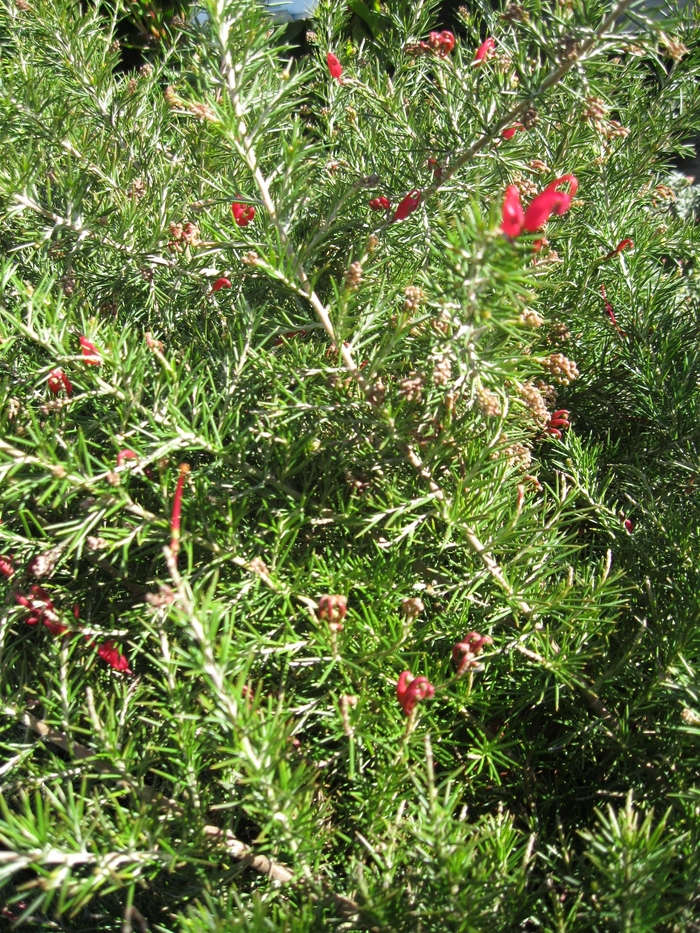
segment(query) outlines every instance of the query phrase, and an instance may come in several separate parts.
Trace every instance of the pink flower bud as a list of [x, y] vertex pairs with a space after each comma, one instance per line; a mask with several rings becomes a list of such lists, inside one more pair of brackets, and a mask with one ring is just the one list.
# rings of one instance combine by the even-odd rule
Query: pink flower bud
[[623, 526], [627, 532], [631, 534], [634, 529], [634, 524], [631, 519], [628, 518], [623, 521]]
[[326, 594], [320, 597], [317, 610], [318, 618], [333, 623], [339, 623], [345, 618], [347, 610], [347, 598], [341, 594], [331, 595]]
[[11, 556], [0, 556], [0, 575], [8, 579], [13, 576], [15, 572]]
[[375, 211], [383, 210], [387, 210], [391, 207], [391, 203], [389, 199], [385, 196], [381, 196], [370, 200], [369, 205], [370, 208]]
[[130, 449], [124, 449], [118, 452], [116, 463], [117, 467], [121, 466], [125, 460], [129, 460], [138, 459], [138, 456], [136, 452]]

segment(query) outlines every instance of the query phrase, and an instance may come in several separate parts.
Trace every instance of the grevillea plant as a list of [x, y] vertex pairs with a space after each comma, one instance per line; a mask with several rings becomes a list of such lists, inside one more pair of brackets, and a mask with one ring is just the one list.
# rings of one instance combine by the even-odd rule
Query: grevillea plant
[[669, 162], [700, 129], [700, 50], [691, 7], [669, 3], [656, 20], [630, 0], [474, 4], [447, 22], [436, 2], [319, 3], [301, 54], [256, 0], [208, 0], [188, 10], [139, 70], [123, 71], [115, 41], [121, 7], [59, 0], [3, 0], [1, 7], [0, 328], [0, 909], [7, 928], [175, 933], [235, 931], [661, 931], [695, 930], [699, 902], [700, 562], [698, 230], [677, 206], [690, 183]]

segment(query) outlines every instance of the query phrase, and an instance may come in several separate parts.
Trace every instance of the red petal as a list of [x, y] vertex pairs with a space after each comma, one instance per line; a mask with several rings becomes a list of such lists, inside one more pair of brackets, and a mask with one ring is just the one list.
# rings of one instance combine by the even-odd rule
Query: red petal
[[502, 222], [501, 229], [504, 234], [510, 237], [517, 237], [522, 231], [525, 216], [520, 201], [520, 194], [517, 186], [511, 185], [506, 191], [502, 207]]
[[421, 194], [418, 189], [414, 189], [405, 196], [396, 209], [393, 219], [395, 221], [404, 219], [419, 206], [421, 198]]

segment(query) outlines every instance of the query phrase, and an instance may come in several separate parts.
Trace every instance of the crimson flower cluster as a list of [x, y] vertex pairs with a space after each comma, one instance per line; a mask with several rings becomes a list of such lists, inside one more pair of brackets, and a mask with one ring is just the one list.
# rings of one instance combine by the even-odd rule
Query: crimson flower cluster
[[482, 652], [485, 646], [493, 644], [493, 639], [487, 635], [482, 636], [477, 631], [471, 631], [462, 640], [453, 646], [452, 653], [452, 659], [456, 669], [457, 677], [461, 676], [467, 671], [471, 669], [477, 669], [479, 665], [477, 658]]
[[380, 196], [370, 200], [369, 205], [370, 208], [375, 211], [385, 210], [389, 210], [391, 206], [390, 200], [385, 196]]
[[[569, 208], [578, 187], [578, 179], [569, 173], [556, 179], [531, 201], [526, 210], [521, 206], [519, 189], [514, 184], [507, 188], [502, 208], [502, 232], [508, 236], [515, 238], [525, 231], [532, 233], [544, 225], [551, 216], [564, 214]], [[569, 192], [558, 191], [559, 186], [568, 183]]]
[[[29, 589], [28, 593], [15, 592], [15, 602], [27, 610], [26, 623], [31, 626], [43, 624], [53, 636], [60, 636], [69, 631], [68, 627], [62, 623], [49, 594], [41, 586], [34, 584]], [[88, 634], [84, 636], [91, 647], [95, 647], [99, 656], [114, 669], [120, 672], [131, 674], [126, 656], [120, 653], [111, 639], [97, 646]], [[9, 561], [9, 573], [3, 571], [3, 575], [10, 576], [14, 571]], [[77, 605], [74, 609], [74, 614], [77, 620], [79, 614]], [[0, 557], [0, 563], [4, 563], [5, 559]]]
[[61, 368], [57, 368], [51, 371], [47, 380], [47, 386], [52, 394], [57, 395], [63, 388], [69, 397], [72, 393], [72, 385], [68, 377]]
[[433, 52], [442, 58], [446, 58], [451, 52], [455, 45], [455, 37], [453, 33], [447, 30], [440, 31], [442, 32], [430, 31], [428, 42], [422, 41], [419, 44], [420, 51], [424, 53]]
[[569, 411], [561, 409], [556, 411], [551, 415], [544, 431], [560, 440], [563, 431], [570, 427], [569, 416]]
[[241, 227], [245, 227], [254, 219], [256, 212], [255, 207], [251, 205], [242, 204], [238, 202], [232, 202], [231, 207], [233, 218], [237, 226]]

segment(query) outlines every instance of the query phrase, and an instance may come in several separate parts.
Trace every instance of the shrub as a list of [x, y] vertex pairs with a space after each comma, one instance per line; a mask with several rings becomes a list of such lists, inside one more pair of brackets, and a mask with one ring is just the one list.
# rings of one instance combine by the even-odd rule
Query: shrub
[[592, 0], [462, 10], [457, 38], [437, 22], [435, 3], [396, 0], [348, 39], [349, 10], [328, 0], [319, 5], [307, 56], [297, 62], [263, 9], [250, 0], [212, 1], [149, 66], [115, 77], [117, 16], [71, 3], [17, 0], [2, 7], [2, 382], [0, 572], [6, 594], [0, 624], [3, 742], [0, 852], [5, 916], [49, 929], [190, 931], [249, 930], [692, 930], [698, 906], [698, 474], [698, 296], [693, 267], [699, 241], [693, 210], [673, 207], [686, 180], [668, 177], [669, 159], [700, 128], [697, 25], [690, 11], [657, 22], [625, 0], [614, 7]]

